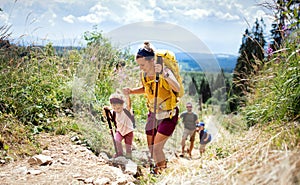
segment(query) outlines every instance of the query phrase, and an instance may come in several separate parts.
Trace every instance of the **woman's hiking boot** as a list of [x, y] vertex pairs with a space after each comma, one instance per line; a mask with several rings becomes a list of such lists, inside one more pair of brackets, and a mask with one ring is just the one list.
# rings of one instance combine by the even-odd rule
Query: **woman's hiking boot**
[[156, 164], [151, 170], [150, 173], [155, 175], [160, 174], [161, 174], [162, 171], [167, 168], [167, 160], [162, 161], [157, 163]]

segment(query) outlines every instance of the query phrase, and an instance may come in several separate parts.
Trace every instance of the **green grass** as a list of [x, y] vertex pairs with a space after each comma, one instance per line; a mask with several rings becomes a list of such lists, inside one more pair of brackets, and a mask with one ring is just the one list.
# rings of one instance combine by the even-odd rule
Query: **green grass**
[[[69, 134], [75, 132], [81, 135], [83, 139], [94, 151], [99, 153], [100, 149], [111, 149], [111, 144], [104, 142], [107, 136], [101, 133], [105, 130], [97, 130], [98, 125], [93, 124], [96, 122], [101, 122], [101, 107], [108, 103], [108, 97], [115, 89], [118, 84], [116, 78], [110, 78], [113, 74], [115, 66], [121, 57], [131, 58], [111, 47], [108, 40], [102, 39], [82, 50], [67, 50], [61, 55], [56, 54], [55, 50], [51, 43], [43, 47], [19, 47], [13, 44], [8, 48], [0, 48], [0, 78], [1, 82], [0, 89], [1, 93], [0, 102], [0, 117], [1, 121], [0, 140], [0, 150], [1, 154], [0, 159], [10, 158], [15, 159], [21, 156], [32, 155], [40, 152], [39, 144], [34, 139], [36, 135], [42, 132], [49, 132], [55, 134]], [[87, 120], [84, 125], [76, 115], [81, 114], [81, 112], [84, 112]], [[19, 54], [26, 51], [29, 53], [22, 57]], [[108, 144], [100, 145], [101, 141]], [[84, 127], [87, 125], [93, 125], [93, 127]], [[94, 33], [91, 37], [96, 37]]]
[[247, 105], [243, 111], [249, 127], [259, 123], [264, 123], [273, 122], [281, 125], [284, 122], [299, 120], [300, 110], [300, 61], [299, 44], [300, 40], [297, 36], [294, 40], [290, 40], [284, 45], [284, 49], [277, 51], [270, 60], [265, 63], [264, 68], [260, 71], [260, 75], [254, 76], [251, 78], [252, 82], [252, 92], [248, 94]]

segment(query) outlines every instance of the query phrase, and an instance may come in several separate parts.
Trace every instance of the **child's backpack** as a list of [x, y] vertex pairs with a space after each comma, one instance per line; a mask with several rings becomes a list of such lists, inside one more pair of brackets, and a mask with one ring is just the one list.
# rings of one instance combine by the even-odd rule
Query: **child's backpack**
[[156, 57], [162, 57], [163, 59], [163, 65], [170, 69], [175, 76], [177, 80], [180, 85], [180, 91], [175, 93], [174, 93], [177, 99], [178, 102], [180, 97], [181, 98], [184, 94], [184, 88], [180, 74], [179, 66], [174, 53], [170, 51], [166, 50], [157, 50], [159, 51], [155, 51], [156, 59], [158, 58]]
[[[125, 108], [123, 108], [123, 110], [128, 117], [129, 117], [133, 124], [133, 128], [136, 128], [135, 119], [133, 114], [131, 114], [131, 112]], [[116, 113], [114, 110], [113, 113], [112, 118], [115, 125], [116, 128], [116, 120], [115, 122], [116, 118]]]
[[137, 128], [136, 127], [135, 121], [134, 114], [130, 114], [132, 113], [128, 110], [124, 108], [123, 111], [124, 109], [125, 114], [129, 117], [133, 124], [133, 128]]

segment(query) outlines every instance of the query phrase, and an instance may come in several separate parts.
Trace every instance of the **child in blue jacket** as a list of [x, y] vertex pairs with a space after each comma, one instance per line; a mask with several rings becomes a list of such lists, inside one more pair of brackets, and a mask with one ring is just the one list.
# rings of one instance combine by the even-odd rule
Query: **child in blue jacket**
[[211, 136], [204, 127], [205, 127], [205, 123], [204, 122], [200, 122], [196, 125], [196, 129], [198, 133], [199, 131], [200, 147], [200, 155], [202, 155], [205, 151], [205, 147], [207, 143], [211, 142], [212, 137]]

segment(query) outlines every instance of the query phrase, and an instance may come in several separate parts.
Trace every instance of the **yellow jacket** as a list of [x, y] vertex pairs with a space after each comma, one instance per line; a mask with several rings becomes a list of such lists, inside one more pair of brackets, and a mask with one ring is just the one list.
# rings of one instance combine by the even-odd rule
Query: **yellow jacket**
[[[157, 106], [157, 112], [168, 111], [172, 110], [176, 107], [177, 99], [172, 89], [165, 79], [160, 75], [158, 87]], [[147, 104], [149, 111], [154, 112], [154, 108], [155, 90], [156, 86], [155, 79], [151, 80], [150, 78], [146, 76], [142, 72], [142, 83], [144, 87], [146, 96], [147, 98]]]

